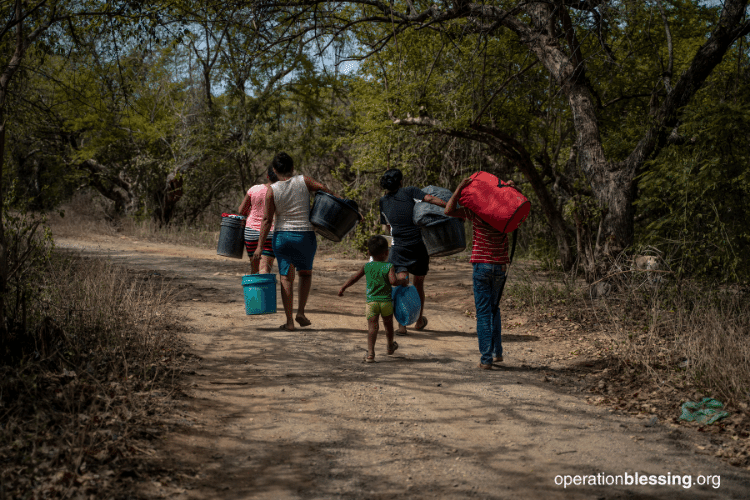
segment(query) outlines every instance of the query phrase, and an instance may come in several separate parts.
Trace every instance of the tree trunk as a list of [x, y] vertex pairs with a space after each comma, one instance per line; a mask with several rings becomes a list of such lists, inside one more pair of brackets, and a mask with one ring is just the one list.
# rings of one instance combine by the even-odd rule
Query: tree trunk
[[166, 181], [162, 206], [161, 220], [165, 224], [169, 224], [172, 220], [177, 203], [183, 195], [183, 178], [173, 171], [167, 176]]
[[115, 214], [123, 214], [130, 206], [134, 197], [130, 183], [122, 179], [119, 173], [99, 163], [95, 159], [90, 159], [83, 162], [81, 165], [89, 171], [89, 184], [105, 197], [113, 201], [115, 205]]
[[4, 108], [4, 89], [0, 89], [0, 360], [4, 356], [6, 347], [8, 342], [8, 332], [5, 314], [5, 296], [7, 292], [8, 260], [8, 250], [6, 242], [5, 231], [4, 188], [2, 180], [3, 174], [5, 146], [6, 126]]
[[24, 54], [24, 42], [22, 16], [22, 0], [15, 0], [15, 18], [18, 22], [16, 29], [15, 49], [10, 61], [0, 76], [0, 355], [4, 355], [5, 346], [7, 346], [9, 332], [8, 331], [5, 313], [5, 298], [7, 291], [8, 267], [8, 246], [5, 231], [5, 203], [3, 179], [6, 130], [7, 125], [6, 118], [6, 112], [7, 94], [11, 80], [19, 67]]
[[[646, 130], [643, 137], [626, 161], [616, 163], [607, 160], [601, 141], [595, 103], [586, 78], [585, 63], [575, 31], [566, 8], [562, 3], [557, 5], [553, 16], [552, 5], [538, 3], [529, 5], [527, 12], [532, 16], [536, 29], [531, 29], [515, 20], [510, 25], [541, 61], [560, 86], [567, 97], [577, 135], [578, 163], [590, 181], [593, 193], [603, 213], [601, 224], [603, 242], [598, 241], [594, 257], [598, 260], [610, 258], [633, 244], [634, 234], [634, 203], [637, 184], [636, 175], [648, 158], [658, 153], [665, 144], [668, 134], [677, 123], [680, 108], [688, 103], [737, 38], [747, 33], [750, 23], [742, 21], [747, 0], [726, 0], [718, 25], [695, 55], [689, 68], [680, 78], [659, 109], [654, 124]], [[558, 39], [546, 23], [556, 15], [560, 19], [564, 38], [568, 43], [569, 54], [564, 53]]]

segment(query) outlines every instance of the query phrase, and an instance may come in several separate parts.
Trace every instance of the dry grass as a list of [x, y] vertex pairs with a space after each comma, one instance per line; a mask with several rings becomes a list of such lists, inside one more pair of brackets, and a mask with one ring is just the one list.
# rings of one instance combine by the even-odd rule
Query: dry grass
[[38, 326], [26, 339], [17, 339], [17, 351], [23, 350], [28, 356], [0, 369], [0, 498], [97, 497], [122, 497], [124, 476], [134, 474], [139, 458], [148, 453], [148, 442], [158, 431], [146, 427], [157, 407], [167, 403], [179, 369], [181, 351], [170, 310], [172, 290], [168, 283], [148, 275], [135, 275], [104, 261], [55, 256], [44, 273], [37, 304]]
[[216, 249], [218, 245], [221, 217], [207, 218], [191, 226], [179, 225], [160, 226], [151, 219], [145, 220], [123, 219], [119, 222], [118, 233], [138, 239], [170, 244], [209, 249]]
[[[49, 214], [49, 224], [52, 228], [55, 237], [89, 237], [93, 235], [113, 235], [126, 236], [140, 240], [208, 249], [216, 249], [218, 245], [221, 220], [220, 214], [204, 215], [193, 224], [173, 224], [163, 227], [150, 218], [145, 220], [129, 217], [112, 220], [108, 219], [105, 203], [98, 194], [87, 192], [82, 192], [75, 195], [72, 200], [62, 206], [63, 218], [57, 213]], [[318, 250], [319, 254], [351, 259], [360, 259], [365, 257], [366, 253], [359, 249], [354, 235], [349, 235], [341, 242], [334, 242], [318, 236]]]
[[665, 379], [675, 375], [686, 375], [698, 387], [729, 403], [750, 403], [750, 346], [747, 341], [750, 336], [750, 306], [746, 295], [729, 291], [714, 291], [693, 283], [683, 283], [679, 286], [675, 284], [668, 284], [640, 298], [640, 306], [633, 301], [626, 307], [609, 307], [610, 319], [617, 328], [625, 357], [643, 366], [658, 378]]
[[105, 205], [100, 196], [85, 192], [77, 192], [71, 200], [63, 205], [60, 210], [49, 214], [48, 221], [56, 237], [74, 237], [93, 234], [98, 235], [113, 235], [117, 233], [116, 227], [107, 218]]
[[746, 291], [684, 280], [677, 282], [667, 270], [659, 273], [649, 272], [621, 272], [606, 279], [611, 292], [599, 302], [600, 308], [595, 308], [606, 321], [610, 322], [614, 337], [621, 349], [621, 357], [629, 362], [640, 365], [658, 380], [681, 379], [724, 402], [747, 407], [750, 402], [750, 344], [746, 341], [750, 336], [750, 301]]
[[167, 226], [161, 226], [152, 219], [143, 220], [130, 217], [125, 217], [114, 220], [108, 217], [105, 203], [98, 195], [88, 192], [79, 192], [68, 202], [61, 207], [63, 216], [58, 212], [49, 214], [49, 223], [55, 237], [89, 237], [93, 235], [114, 235], [127, 236], [141, 240], [211, 249], [217, 247], [221, 220], [221, 216], [206, 216], [189, 226], [184, 224], [174, 224]]
[[563, 307], [567, 309], [571, 318], [579, 319], [579, 312], [587, 308], [585, 289], [583, 281], [559, 272], [542, 270], [537, 262], [516, 259], [510, 268], [504, 294], [505, 301], [509, 300], [513, 305], [526, 310], [533, 315], [543, 315], [552, 307]]
[[[721, 400], [737, 409], [747, 410], [750, 406], [750, 300], [747, 291], [687, 281], [676, 282], [668, 270], [657, 272], [632, 271], [623, 265], [603, 281], [607, 287], [590, 287], [581, 281], [559, 273], [543, 272], [529, 263], [513, 264], [504, 297], [505, 304], [524, 310], [533, 317], [543, 315], [551, 310], [563, 308], [567, 316], [580, 321], [585, 327], [609, 335], [617, 359], [627, 367], [637, 367], [654, 380], [696, 390]], [[607, 290], [605, 296], [592, 299], [591, 293], [594, 288]]]

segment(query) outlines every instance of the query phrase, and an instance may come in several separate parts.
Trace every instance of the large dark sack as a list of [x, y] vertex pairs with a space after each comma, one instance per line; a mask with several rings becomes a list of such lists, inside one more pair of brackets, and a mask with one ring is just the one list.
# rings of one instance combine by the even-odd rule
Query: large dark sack
[[[429, 203], [422, 202], [415, 204], [413, 212], [413, 221], [415, 225], [422, 226], [428, 226], [444, 222], [451, 218], [444, 214], [444, 208]], [[452, 192], [448, 189], [435, 186], [427, 186], [421, 190], [429, 195], [434, 196], [443, 200], [447, 203], [452, 196]]]

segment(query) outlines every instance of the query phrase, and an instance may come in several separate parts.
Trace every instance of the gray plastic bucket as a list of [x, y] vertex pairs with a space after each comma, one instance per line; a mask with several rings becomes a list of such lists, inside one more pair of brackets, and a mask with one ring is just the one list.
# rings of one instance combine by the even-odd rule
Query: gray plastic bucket
[[246, 217], [240, 215], [228, 214], [224, 214], [222, 218], [217, 251], [218, 255], [242, 259], [244, 248], [244, 230]]
[[464, 227], [464, 222], [460, 219], [454, 218], [447, 221], [428, 226], [421, 227], [422, 237], [428, 252], [428, 256], [437, 257], [452, 255], [463, 251], [466, 247], [466, 241]]
[[322, 191], [317, 191], [314, 200], [314, 204], [310, 212], [309, 218], [310, 222], [314, 227], [317, 233], [330, 240], [336, 242], [340, 242], [349, 231], [353, 229], [359, 219], [358, 205], [352, 200], [341, 199]]

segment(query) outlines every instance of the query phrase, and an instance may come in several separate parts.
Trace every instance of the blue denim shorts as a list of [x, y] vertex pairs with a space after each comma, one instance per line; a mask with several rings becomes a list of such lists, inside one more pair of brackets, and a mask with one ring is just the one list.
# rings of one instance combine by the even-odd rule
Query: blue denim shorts
[[315, 232], [311, 231], [274, 231], [273, 240], [273, 250], [277, 260], [280, 275], [285, 276], [288, 274], [290, 265], [294, 265], [295, 269], [299, 271], [308, 271], [313, 269], [313, 263], [317, 248], [317, 241]]

